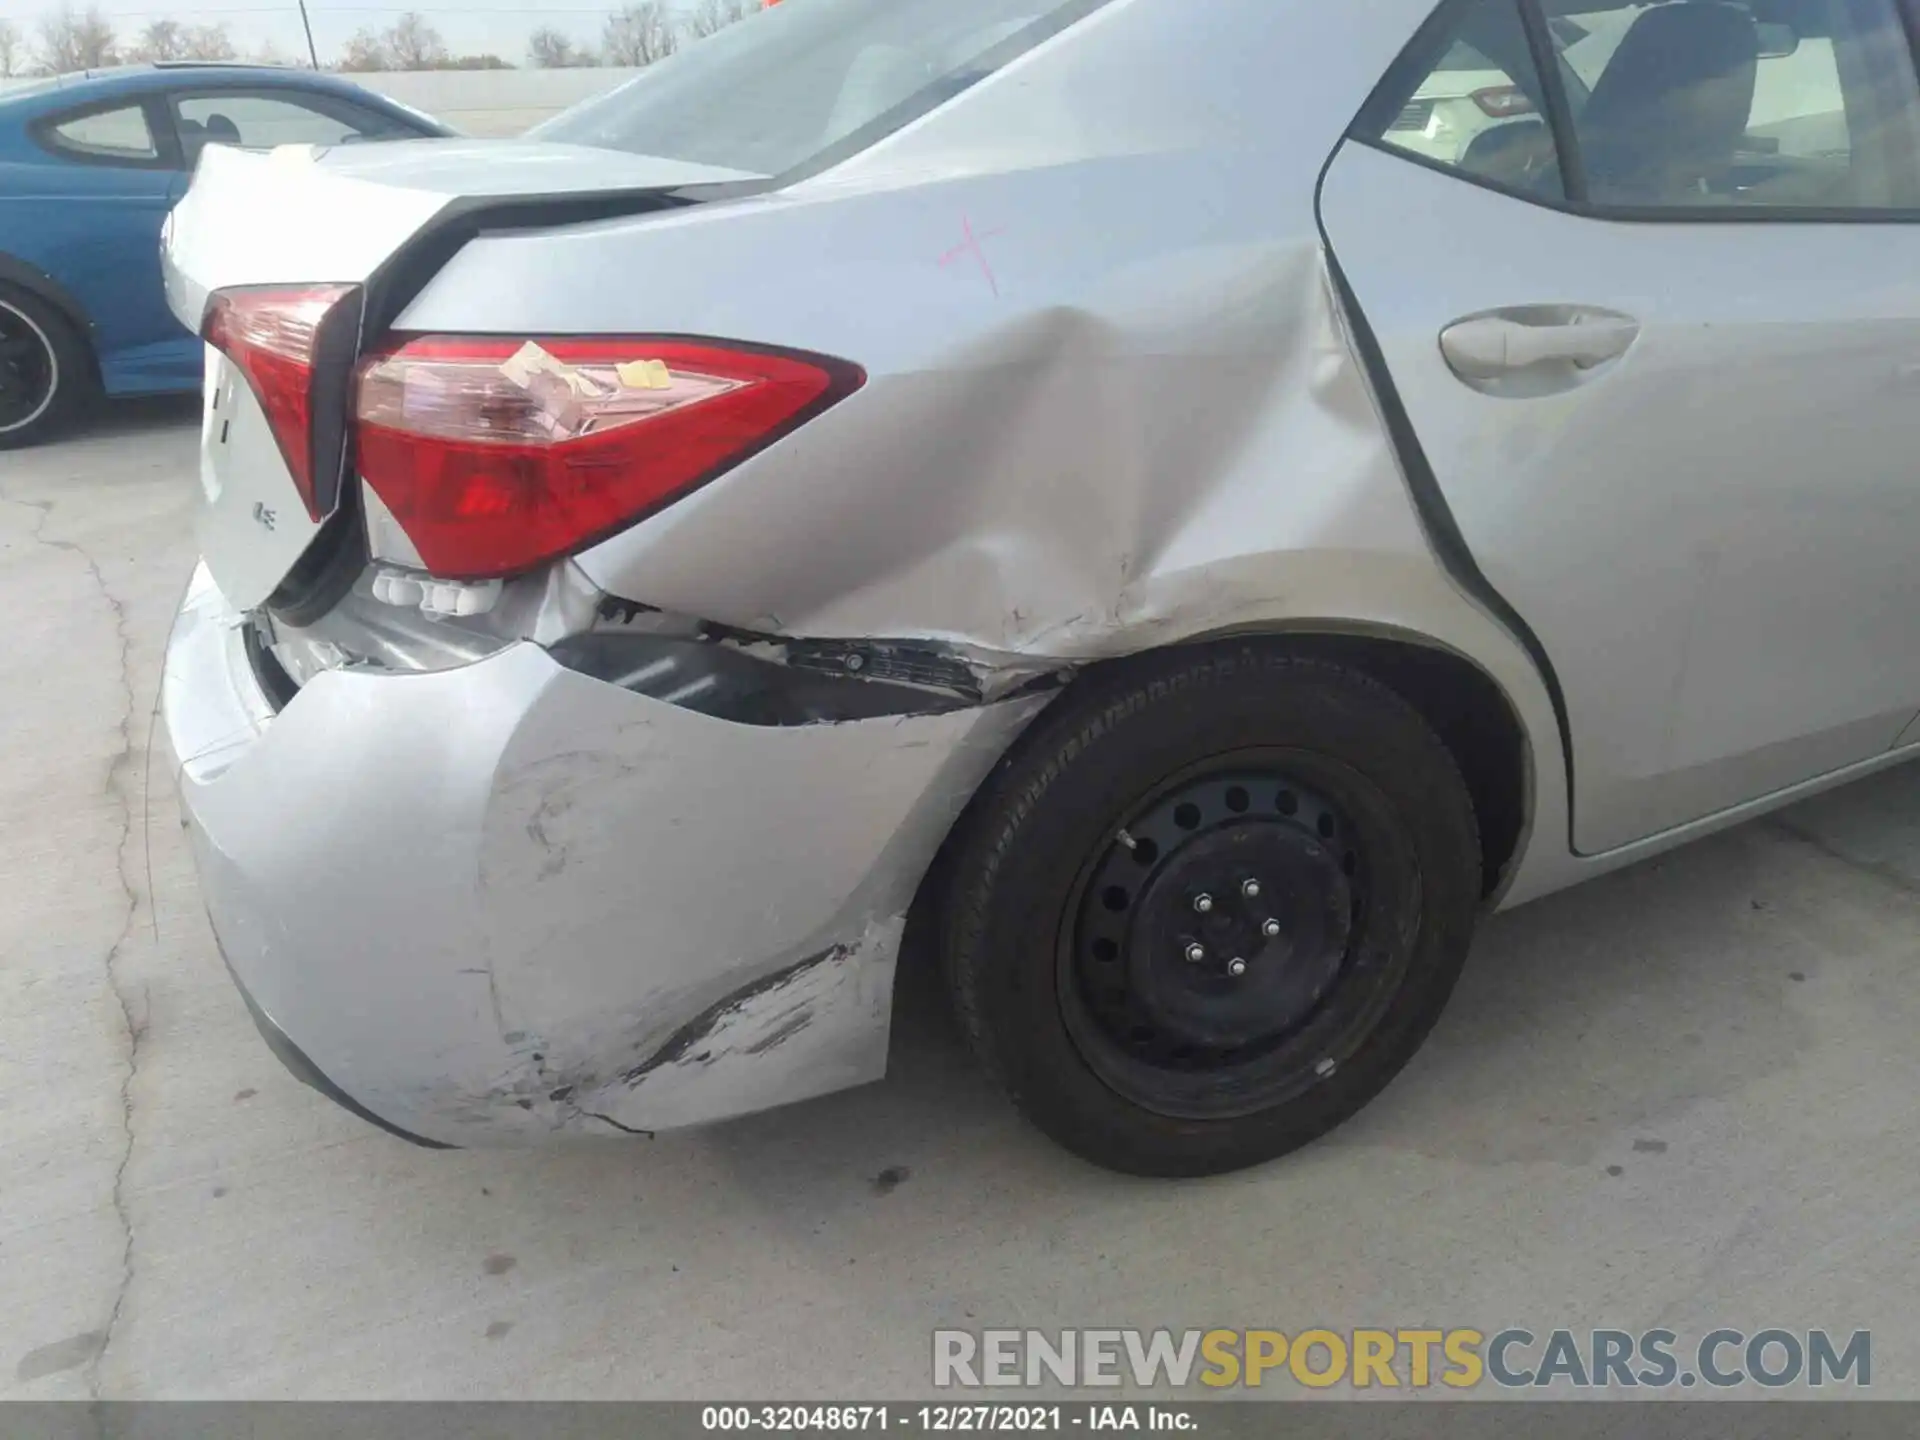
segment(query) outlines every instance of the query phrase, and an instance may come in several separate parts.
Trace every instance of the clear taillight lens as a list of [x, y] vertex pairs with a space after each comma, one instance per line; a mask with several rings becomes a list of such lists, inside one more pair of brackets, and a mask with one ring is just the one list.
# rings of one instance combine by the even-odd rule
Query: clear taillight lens
[[354, 395], [358, 471], [399, 523], [430, 573], [446, 579], [485, 579], [513, 574], [579, 549], [640, 519], [732, 468], [854, 390], [865, 380], [858, 368], [821, 357], [680, 340], [545, 339], [537, 341], [435, 336], [412, 339], [361, 362]]
[[218, 291], [210, 299], [202, 329], [202, 339], [222, 352], [238, 368], [258, 401], [311, 518], [318, 522], [332, 506], [318, 493], [313, 403], [314, 374], [324, 323], [356, 287], [337, 285], [291, 288], [264, 287]]

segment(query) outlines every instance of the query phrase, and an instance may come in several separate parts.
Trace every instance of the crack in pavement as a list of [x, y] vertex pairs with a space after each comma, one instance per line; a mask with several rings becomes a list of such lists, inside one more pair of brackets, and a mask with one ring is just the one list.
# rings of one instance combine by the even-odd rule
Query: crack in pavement
[[78, 543], [44, 535], [55, 502], [18, 499], [0, 488], [0, 500], [34, 511], [36, 516], [28, 535], [30, 541], [78, 556], [112, 615], [119, 644], [118, 669], [125, 702], [117, 727], [120, 745], [109, 764], [103, 794], [119, 803], [120, 835], [115, 849], [116, 875], [126, 898], [126, 913], [119, 933], [104, 959], [106, 979], [120, 1012], [125, 1040], [125, 1062], [119, 1092], [124, 1143], [114, 1173], [110, 1199], [122, 1233], [120, 1275], [100, 1343], [86, 1366], [85, 1377], [90, 1398], [100, 1399], [100, 1372], [115, 1335], [134, 1274], [134, 1227], [124, 1184], [136, 1139], [133, 1091], [148, 1023], [149, 999], [143, 987], [139, 1011], [119, 969], [122, 952], [134, 932], [141, 895], [128, 873], [127, 855], [132, 839], [134, 808], [128, 789], [134, 769], [135, 748], [131, 729], [137, 709], [132, 670], [132, 641], [125, 604], [110, 589], [96, 559]]

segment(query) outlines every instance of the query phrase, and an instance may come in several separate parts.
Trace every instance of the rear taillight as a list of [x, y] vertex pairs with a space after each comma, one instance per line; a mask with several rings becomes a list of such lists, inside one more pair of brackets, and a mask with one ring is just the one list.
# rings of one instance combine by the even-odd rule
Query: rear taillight
[[577, 550], [658, 510], [741, 462], [859, 387], [865, 375], [856, 367], [821, 357], [684, 340], [545, 339], [538, 341], [434, 336], [412, 339], [361, 362], [354, 396], [358, 471], [399, 523], [430, 573], [446, 579], [485, 579], [510, 575]]
[[[335, 434], [332, 448], [315, 434], [314, 385], [328, 321], [356, 287], [338, 285], [291, 288], [265, 287], [218, 291], [210, 298], [201, 337], [225, 355], [242, 373], [259, 403], [311, 518], [318, 522], [331, 510], [336, 475], [321, 473], [328, 464], [338, 467], [337, 424], [324, 427]], [[326, 459], [316, 453], [327, 449]]]
[[1472, 93], [1471, 98], [1481, 111], [1490, 118], [1500, 119], [1535, 113], [1537, 108], [1531, 98], [1516, 86], [1504, 85], [1480, 89]]

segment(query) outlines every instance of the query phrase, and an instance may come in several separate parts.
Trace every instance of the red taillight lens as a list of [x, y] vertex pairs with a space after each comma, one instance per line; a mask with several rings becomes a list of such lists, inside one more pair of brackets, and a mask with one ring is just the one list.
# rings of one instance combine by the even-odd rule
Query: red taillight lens
[[680, 340], [513, 340], [435, 336], [411, 340], [362, 362], [356, 385], [356, 449], [359, 472], [397, 519], [431, 573], [451, 580], [507, 576], [576, 550], [638, 520], [756, 453], [864, 383], [858, 367], [818, 357]]
[[228, 357], [245, 377], [263, 411], [312, 520], [325, 518], [315, 484], [312, 396], [314, 365], [323, 321], [355, 287], [342, 285], [292, 288], [254, 288], [217, 291], [210, 299], [201, 337]]
[[1484, 114], [1491, 118], [1500, 119], [1535, 113], [1536, 105], [1519, 87], [1508, 85], [1483, 88], [1472, 93], [1471, 98]]

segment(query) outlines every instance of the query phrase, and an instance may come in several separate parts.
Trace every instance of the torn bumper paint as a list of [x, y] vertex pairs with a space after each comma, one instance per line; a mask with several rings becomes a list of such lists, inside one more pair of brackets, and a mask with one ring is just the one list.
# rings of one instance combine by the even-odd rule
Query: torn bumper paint
[[446, 1145], [497, 1143], [568, 1133], [616, 1135], [705, 1123], [877, 1079], [885, 1067], [893, 969], [906, 913], [928, 863], [979, 782], [1046, 699], [1035, 697], [946, 713], [789, 728], [760, 728], [703, 716], [567, 670], [536, 645], [521, 642], [464, 667], [424, 675], [338, 669], [318, 675], [275, 715], [254, 674], [238, 616], [203, 569], [197, 572], [170, 639], [161, 698], [204, 895], [223, 953], [252, 1005], [333, 1087], [388, 1126]]

